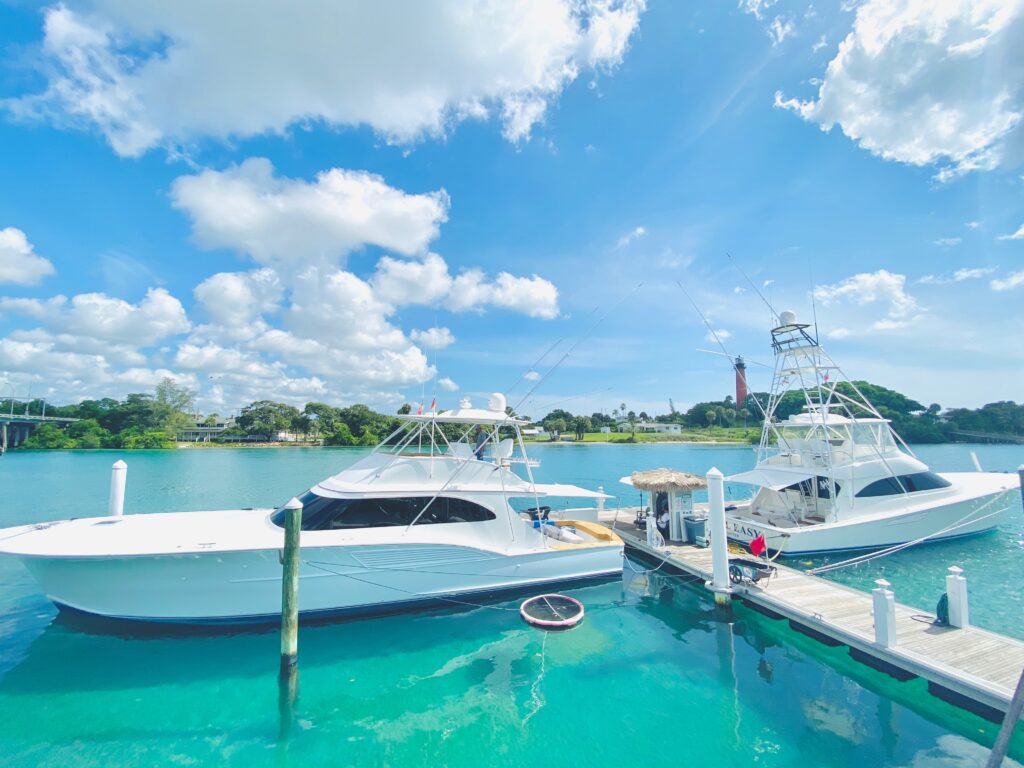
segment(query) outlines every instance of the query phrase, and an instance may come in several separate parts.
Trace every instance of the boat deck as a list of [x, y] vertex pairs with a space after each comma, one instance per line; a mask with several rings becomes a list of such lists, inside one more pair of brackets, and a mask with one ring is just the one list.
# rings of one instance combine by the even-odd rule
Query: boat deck
[[[773, 618], [788, 619], [794, 630], [810, 635], [830, 646], [847, 645], [853, 658], [903, 681], [918, 676], [927, 680], [930, 692], [942, 699], [999, 723], [1008, 707], [1024, 663], [1024, 642], [974, 627], [958, 628], [934, 625], [934, 616], [912, 607], [896, 604], [896, 646], [886, 647], [875, 642], [871, 595], [775, 562], [776, 572], [767, 582], [732, 584], [733, 596], [741, 598], [746, 604]], [[685, 544], [654, 548], [647, 546], [646, 533], [631, 523], [636, 510], [621, 509], [601, 512], [600, 519], [620, 535], [628, 548], [657, 561], [663, 560], [679, 571], [709, 582], [712, 577], [712, 550]]]

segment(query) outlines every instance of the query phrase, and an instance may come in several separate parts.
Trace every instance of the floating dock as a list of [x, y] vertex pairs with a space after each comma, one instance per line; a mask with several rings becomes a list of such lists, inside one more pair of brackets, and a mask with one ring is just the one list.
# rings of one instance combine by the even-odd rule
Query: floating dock
[[[745, 580], [732, 586], [732, 597], [770, 618], [788, 621], [793, 629], [831, 646], [848, 646], [851, 657], [899, 680], [924, 678], [932, 695], [997, 723], [1003, 721], [1024, 663], [1024, 642], [968, 625], [964, 628], [936, 625], [934, 615], [896, 603], [895, 620], [895, 644], [886, 646], [875, 641], [872, 595], [775, 562], [776, 573], [769, 579], [755, 584]], [[666, 569], [709, 582], [712, 578], [712, 550], [681, 543], [656, 548], [648, 545], [645, 532], [632, 523], [635, 509], [601, 510], [599, 520], [615, 529], [630, 550], [658, 563], [664, 561]]]

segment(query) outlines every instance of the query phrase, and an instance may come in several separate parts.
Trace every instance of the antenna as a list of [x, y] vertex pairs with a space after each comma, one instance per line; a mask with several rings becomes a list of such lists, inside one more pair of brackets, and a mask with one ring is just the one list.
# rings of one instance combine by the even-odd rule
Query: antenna
[[811, 290], [810, 295], [812, 307], [812, 317], [815, 331], [814, 335], [816, 340], [820, 339], [816, 310], [815, 289], [815, 284], [813, 273], [813, 263], [809, 267], [811, 282]]

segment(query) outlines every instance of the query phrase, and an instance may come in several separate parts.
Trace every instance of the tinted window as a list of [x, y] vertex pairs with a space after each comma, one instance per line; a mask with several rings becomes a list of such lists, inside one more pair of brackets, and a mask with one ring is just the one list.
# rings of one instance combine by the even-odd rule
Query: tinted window
[[929, 472], [922, 472], [881, 479], [869, 484], [857, 493], [856, 497], [876, 497], [889, 495], [902, 494], [904, 490], [908, 493], [949, 487], [951, 483], [935, 473]]
[[[415, 520], [417, 525], [445, 523], [476, 522], [496, 519], [494, 513], [479, 505], [459, 498], [439, 497], [430, 502], [432, 497], [337, 499], [320, 496], [308, 491], [301, 499], [303, 506], [301, 530], [330, 530], [398, 526], [407, 526]], [[285, 520], [285, 509], [274, 512], [271, 521], [283, 528]]]
[[908, 491], [918, 491], [931, 490], [939, 488], [949, 487], [951, 483], [935, 473], [929, 472], [922, 472], [909, 475], [901, 476], [901, 481], [908, 487]]

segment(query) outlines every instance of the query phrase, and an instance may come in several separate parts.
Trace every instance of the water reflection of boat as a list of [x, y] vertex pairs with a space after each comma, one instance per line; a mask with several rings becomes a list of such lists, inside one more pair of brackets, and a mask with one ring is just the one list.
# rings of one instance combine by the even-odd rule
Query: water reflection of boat
[[[593, 521], [547, 521], [545, 501], [554, 497], [598, 498], [602, 495], [576, 486], [535, 483], [520, 430], [523, 422], [506, 413], [504, 396], [494, 395], [487, 409], [474, 409], [467, 400], [452, 412], [403, 415], [400, 427], [368, 456], [303, 494], [299, 609], [304, 617], [390, 610], [451, 599], [621, 573], [623, 543], [616, 534]], [[87, 613], [117, 619], [189, 623], [268, 622], [280, 615], [284, 510], [265, 509], [84, 518], [0, 530], [0, 552], [19, 556], [53, 603]], [[511, 503], [518, 500], [535, 505], [524, 514]]]
[[[882, 547], [920, 540], [939, 540], [983, 532], [994, 528], [1013, 501], [1019, 483], [1017, 475], [979, 472], [935, 473], [914, 454], [854, 382], [845, 379], [840, 369], [792, 312], [782, 312], [772, 334], [775, 363], [772, 387], [765, 410], [765, 420], [755, 469], [728, 477], [729, 481], [756, 486], [755, 496], [728, 508], [728, 537], [746, 543], [763, 534], [768, 548], [787, 556]], [[780, 420], [781, 412], [791, 411], [796, 400], [803, 410]]]

